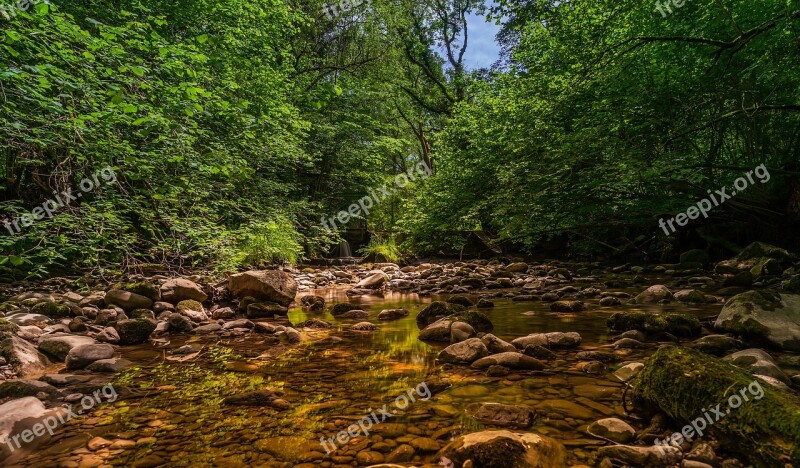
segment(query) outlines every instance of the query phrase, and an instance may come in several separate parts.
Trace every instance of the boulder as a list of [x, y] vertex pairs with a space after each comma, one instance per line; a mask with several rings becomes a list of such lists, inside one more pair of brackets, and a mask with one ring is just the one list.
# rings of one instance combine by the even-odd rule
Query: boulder
[[678, 301], [682, 303], [689, 304], [703, 304], [707, 302], [706, 297], [704, 293], [698, 290], [692, 289], [687, 289], [676, 292], [673, 297]]
[[191, 300], [201, 302], [207, 301], [208, 296], [199, 285], [187, 279], [181, 278], [176, 278], [165, 281], [160, 287], [161, 300], [174, 304], [184, 300]]
[[58, 334], [44, 336], [40, 338], [38, 346], [39, 350], [63, 362], [72, 349], [79, 346], [95, 344], [96, 340], [90, 337], [58, 333]]
[[567, 348], [579, 346], [581, 342], [581, 335], [575, 332], [551, 332], [549, 333], [541, 333], [533, 334], [513, 340], [512, 344], [519, 349], [524, 349], [529, 346], [545, 346], [555, 348]]
[[545, 367], [542, 362], [536, 359], [517, 352], [503, 352], [479, 359], [472, 363], [472, 367], [476, 369], [486, 369], [495, 365], [518, 370], [541, 370]]
[[[599, 457], [606, 457], [623, 462], [625, 466], [654, 467], [667, 467], [678, 466], [683, 457], [680, 449], [671, 446], [665, 447], [647, 446], [649, 447], [618, 445], [601, 447], [597, 453]], [[687, 464], [682, 466], [688, 468]]]
[[481, 340], [477, 338], [471, 338], [459, 343], [452, 344], [440, 352], [437, 358], [438, 362], [457, 364], [470, 364], [479, 359], [488, 355], [488, 350]]
[[655, 285], [650, 287], [635, 297], [635, 302], [638, 304], [654, 304], [673, 299], [673, 295], [667, 287], [663, 285]]
[[[679, 424], [688, 424], [708, 411], [713, 421], [713, 431], [722, 448], [736, 453], [757, 467], [783, 466], [786, 461], [800, 459], [800, 398], [794, 392], [765, 385], [749, 373], [731, 364], [691, 349], [676, 347], [662, 347], [646, 361], [645, 367], [631, 383], [634, 401], [638, 410], [647, 414], [653, 407], [665, 413]], [[713, 408], [722, 408], [723, 416], [709, 412]]]
[[4, 359], [12, 366], [19, 377], [34, 377], [43, 372], [46, 366], [50, 364], [45, 356], [40, 353], [34, 345], [10, 333], [0, 333], [0, 357]]
[[465, 322], [453, 322], [450, 327], [450, 333], [451, 331], [450, 340], [451, 343], [456, 343], [464, 341], [475, 336], [476, 332], [472, 326]]
[[117, 373], [133, 365], [132, 361], [120, 358], [114, 358], [110, 359], [104, 359], [96, 361], [89, 365], [86, 370], [99, 373]]
[[36, 396], [40, 394], [46, 395], [49, 399], [61, 395], [61, 393], [58, 389], [47, 383], [37, 380], [14, 379], [0, 382], [0, 399], [7, 398], [18, 398], [30, 396]]
[[489, 333], [484, 335], [481, 339], [486, 346], [490, 354], [497, 354], [505, 352], [516, 352], [516, 347], [512, 344], [505, 341], [499, 338], [494, 335]]
[[424, 341], [447, 342], [451, 341], [451, 335], [450, 328], [453, 321], [448, 318], [443, 318], [429, 325], [419, 332], [419, 340]]
[[722, 310], [715, 323], [715, 328], [722, 331], [734, 333], [753, 340], [766, 342], [777, 348], [795, 352], [800, 351], [800, 295], [792, 294], [781, 294], [769, 291], [760, 290], [746, 292], [733, 297], [723, 306]]
[[310, 311], [317, 312], [323, 311], [326, 303], [324, 297], [320, 296], [313, 295], [309, 295], [301, 298], [301, 302], [302, 306]]
[[288, 274], [282, 271], [276, 270], [253, 270], [232, 275], [229, 280], [229, 288], [235, 297], [242, 298], [249, 296], [259, 300], [276, 303], [285, 306], [289, 306], [295, 298], [298, 286], [295, 280]]
[[331, 314], [336, 317], [352, 310], [361, 310], [362, 306], [354, 304], [348, 303], [339, 303], [334, 305], [331, 311]]
[[408, 316], [409, 314], [408, 310], [404, 308], [397, 309], [390, 309], [382, 310], [378, 315], [377, 319], [380, 320], [387, 321], [400, 319]]
[[779, 367], [770, 355], [764, 351], [759, 349], [748, 349], [739, 351], [726, 356], [723, 359], [749, 372], [754, 375], [771, 377], [786, 384], [790, 384], [791, 380]]
[[117, 289], [112, 289], [106, 293], [104, 300], [109, 305], [115, 305], [127, 311], [131, 311], [137, 309], [150, 309], [153, 304], [152, 300], [144, 296], [134, 293]]
[[469, 466], [488, 468], [561, 468], [566, 467], [566, 450], [561, 444], [550, 438], [533, 433], [518, 433], [505, 430], [490, 430], [459, 436], [440, 451], [436, 456], [448, 459], [457, 466], [462, 466], [469, 461]]
[[619, 332], [623, 332], [631, 330], [636, 330], [651, 334], [662, 333], [666, 332], [676, 336], [686, 337], [690, 337], [699, 335], [701, 331], [701, 325], [699, 319], [693, 315], [673, 313], [663, 314], [654, 314], [646, 312], [636, 311], [626, 311], [612, 314], [607, 320], [607, 324], [610, 329]]
[[527, 263], [521, 262], [515, 262], [517, 263], [512, 263], [506, 267], [505, 271], [512, 273], [524, 273], [528, 271], [529, 266]]
[[263, 302], [258, 302], [247, 305], [247, 318], [251, 319], [266, 318], [271, 318], [277, 316], [284, 316], [288, 314], [288, 308], [277, 303]]
[[416, 321], [419, 328], [422, 329], [441, 318], [451, 316], [467, 310], [464, 306], [449, 303], [441, 301], [435, 301], [430, 304], [420, 311], [416, 318]]
[[526, 429], [532, 426], [536, 416], [535, 411], [525, 406], [519, 405], [511, 405], [495, 403], [483, 403], [478, 405], [477, 409], [471, 410], [470, 414], [478, 421], [485, 425], [505, 427], [510, 427], [520, 429]]
[[690, 347], [711, 355], [721, 356], [731, 350], [741, 346], [741, 341], [726, 335], [707, 335], [689, 344]]
[[114, 347], [108, 344], [88, 344], [75, 347], [71, 349], [66, 358], [66, 369], [71, 370], [82, 369], [97, 361], [112, 358], [114, 354]]
[[761, 242], [755, 242], [744, 249], [734, 258], [720, 262], [715, 267], [715, 272], [722, 274], [736, 274], [743, 271], [749, 271], [753, 276], [757, 277], [773, 275], [780, 275], [784, 267], [792, 263], [796, 258], [787, 251], [775, 246]]
[[607, 418], [596, 421], [588, 426], [587, 431], [590, 435], [615, 442], [621, 444], [625, 444], [632, 441], [635, 436], [635, 429], [625, 422], [617, 418]]
[[374, 331], [378, 329], [379, 328], [375, 325], [369, 322], [360, 322], [356, 324], [355, 324], [350, 327], [350, 330], [357, 331]]
[[369, 313], [363, 310], [351, 310], [339, 315], [338, 318], [343, 319], [365, 319], [369, 317]]
[[68, 317], [72, 314], [71, 308], [66, 305], [53, 302], [41, 302], [34, 305], [31, 309], [31, 313], [34, 314], [42, 315], [53, 318]]
[[120, 338], [119, 343], [121, 345], [132, 345], [141, 344], [147, 342], [150, 336], [156, 327], [155, 323], [146, 319], [135, 319], [131, 320], [123, 320], [116, 323], [115, 328]]
[[378, 289], [380, 288], [389, 281], [389, 276], [381, 270], [375, 270], [370, 272], [368, 276], [360, 281], [355, 285], [355, 288], [372, 289]]
[[560, 312], [576, 312], [585, 311], [587, 308], [585, 304], [581, 301], [570, 301], [560, 300], [555, 302], [551, 303], [550, 308], [551, 311]]

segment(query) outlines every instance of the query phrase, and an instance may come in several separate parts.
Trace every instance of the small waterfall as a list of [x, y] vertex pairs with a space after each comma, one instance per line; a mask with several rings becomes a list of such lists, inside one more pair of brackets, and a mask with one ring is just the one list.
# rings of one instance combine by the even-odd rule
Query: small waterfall
[[344, 240], [339, 244], [338, 251], [338, 257], [341, 258], [347, 258], [352, 257], [352, 254], [349, 243], [345, 240]]

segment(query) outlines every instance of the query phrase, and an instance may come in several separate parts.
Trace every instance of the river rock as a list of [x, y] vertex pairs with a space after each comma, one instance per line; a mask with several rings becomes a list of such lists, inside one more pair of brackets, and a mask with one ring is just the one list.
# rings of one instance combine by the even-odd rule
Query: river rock
[[14, 369], [18, 377], [26, 377], [38, 375], [42, 372], [49, 363], [48, 359], [36, 349], [34, 345], [10, 333], [0, 333], [0, 357], [4, 358]]
[[536, 415], [535, 411], [525, 406], [519, 405], [511, 405], [495, 403], [483, 403], [470, 413], [476, 420], [485, 425], [517, 428], [518, 429], [526, 429], [532, 426]]
[[86, 370], [99, 373], [117, 373], [133, 365], [131, 361], [121, 358], [113, 358], [109, 359], [102, 359], [94, 362], [85, 368]]
[[462, 306], [441, 301], [435, 301], [430, 304], [420, 311], [416, 318], [416, 321], [419, 328], [422, 329], [441, 318], [451, 316], [465, 311], [467, 309]]
[[700, 334], [701, 330], [701, 325], [699, 320], [696, 316], [688, 314], [671, 313], [663, 314], [655, 314], [639, 311], [626, 311], [612, 314], [607, 320], [607, 324], [611, 329], [619, 332], [623, 332], [633, 330], [638, 330], [650, 334], [662, 333], [666, 332], [676, 336], [687, 337], [696, 336]]
[[48, 324], [52, 322], [51, 318], [45, 315], [40, 314], [24, 313], [17, 313], [5, 317], [5, 320], [20, 326], [36, 325], [37, 326], [41, 324]]
[[529, 346], [544, 346], [556, 348], [567, 348], [579, 346], [581, 342], [581, 335], [575, 332], [551, 332], [549, 333], [541, 333], [531, 334], [527, 336], [518, 338], [512, 341], [512, 344], [519, 349], [524, 349]]
[[309, 295], [301, 298], [301, 305], [310, 311], [319, 312], [324, 310], [326, 301], [324, 297], [320, 296], [313, 295]]
[[671, 446], [667, 447], [661, 447], [649, 446], [645, 447], [635, 446], [615, 445], [613, 446], [600, 447], [598, 454], [599, 457], [606, 457], [621, 461], [630, 466], [653, 467], [670, 467], [677, 464], [682, 460], [683, 456], [679, 449]]
[[43, 394], [49, 397], [54, 397], [62, 394], [58, 389], [47, 383], [37, 380], [13, 379], [0, 382], [0, 399], [7, 398], [16, 398], [32, 396], [36, 396], [39, 394]]
[[147, 297], [134, 293], [117, 289], [114, 289], [107, 292], [104, 299], [107, 304], [118, 306], [127, 311], [131, 311], [137, 309], [149, 309], [153, 306], [153, 301]]
[[744, 271], [749, 271], [756, 277], [767, 275], [780, 275], [783, 270], [783, 267], [793, 262], [796, 258], [787, 251], [772, 245], [761, 242], [754, 242], [741, 251], [738, 255], [731, 259], [720, 262], [715, 266], [715, 272], [722, 274], [734, 274]]
[[621, 368], [614, 372], [614, 376], [616, 376], [619, 380], [623, 382], [627, 382], [632, 379], [644, 368], [644, 364], [639, 362], [634, 362], [621, 367]]
[[479, 359], [488, 355], [488, 351], [486, 347], [479, 338], [472, 338], [459, 343], [452, 344], [439, 353], [437, 360], [444, 363], [461, 364], [470, 364]]
[[560, 300], [550, 304], [550, 310], [557, 312], [578, 312], [583, 311], [587, 309], [586, 305], [581, 301], [568, 301]]
[[231, 275], [228, 286], [234, 296], [240, 299], [249, 296], [259, 300], [276, 303], [285, 306], [289, 306], [295, 298], [298, 286], [296, 281], [289, 275], [283, 271], [275, 270], [253, 270], [245, 272]]
[[521, 370], [542, 370], [545, 366], [541, 361], [518, 352], [504, 352], [485, 357], [473, 362], [471, 367], [478, 369], [486, 369], [492, 366], [497, 365], [512, 369]]
[[469, 462], [472, 467], [508, 467], [561, 468], [566, 467], [566, 450], [561, 444], [550, 438], [533, 433], [518, 433], [505, 430], [490, 430], [459, 436], [439, 452], [437, 456], [446, 458], [460, 467]]
[[361, 310], [362, 306], [354, 304], [348, 303], [339, 303], [334, 305], [331, 311], [331, 314], [336, 317], [345, 313], [352, 310]]
[[650, 287], [635, 297], [635, 302], [638, 304], [652, 304], [673, 299], [673, 295], [667, 287], [663, 285], [655, 285]]
[[65, 334], [57, 334], [45, 336], [40, 338], [38, 347], [40, 351], [54, 357], [63, 362], [66, 358], [68, 354], [73, 348], [84, 345], [96, 344], [96, 340], [90, 337]]
[[207, 301], [207, 295], [199, 285], [187, 279], [181, 278], [176, 278], [165, 281], [160, 287], [161, 299], [172, 304], [176, 304], [184, 300], [191, 300], [201, 302]]
[[72, 348], [69, 352], [66, 358], [66, 369], [71, 370], [82, 369], [97, 361], [105, 359], [111, 359], [114, 354], [114, 348], [108, 344], [87, 344]]
[[360, 322], [356, 324], [355, 324], [350, 327], [351, 330], [356, 331], [374, 331], [378, 329], [378, 327], [370, 322]]
[[453, 320], [447, 318], [443, 318], [429, 325], [419, 332], [418, 338], [422, 341], [426, 341], [449, 342], [451, 338], [450, 328]]
[[278, 316], [284, 316], [288, 314], [288, 308], [280, 304], [267, 302], [258, 302], [247, 305], [247, 318], [251, 319], [266, 318], [272, 318]]
[[607, 418], [596, 421], [588, 426], [587, 431], [590, 435], [595, 436], [621, 444], [625, 444], [633, 440], [635, 433], [635, 429], [625, 422], [617, 418]]
[[512, 344], [505, 341], [499, 338], [494, 335], [489, 333], [484, 335], [481, 339], [486, 346], [490, 354], [496, 354], [506, 352], [516, 352], [516, 347]]
[[363, 310], [355, 309], [356, 310], [351, 310], [339, 315], [338, 318], [343, 319], [359, 319], [357, 320], [365, 319], [369, 317], [369, 313]]
[[450, 327], [450, 343], [456, 343], [464, 341], [475, 336], [476, 332], [472, 326], [465, 322], [457, 322], [452, 323]]
[[778, 366], [770, 355], [761, 349], [747, 349], [725, 356], [723, 359], [755, 375], [771, 377], [787, 384], [790, 384], [790, 379]]
[[403, 308], [397, 309], [386, 309], [381, 311], [378, 315], [377, 319], [384, 321], [395, 320], [403, 318], [409, 315], [408, 309]]
[[116, 323], [115, 328], [120, 337], [119, 344], [122, 345], [130, 345], [141, 344], [147, 342], [150, 336], [156, 328], [156, 324], [150, 320], [144, 319], [135, 319], [131, 320], [123, 320]]
[[120, 339], [118, 332], [112, 327], [106, 327], [99, 333], [98, 333], [96, 337], [97, 341], [112, 344], [118, 344]]
[[368, 273], [370, 275], [360, 281], [355, 285], [355, 288], [374, 289], [378, 289], [380, 288], [389, 281], [389, 276], [381, 270], [375, 270]]
[[723, 306], [722, 310], [715, 323], [715, 328], [756, 340], [764, 340], [781, 349], [789, 351], [800, 351], [800, 295], [792, 294], [781, 294], [770, 291], [759, 290], [746, 292], [733, 297]]
[[711, 355], [721, 356], [733, 349], [740, 347], [742, 343], [736, 339], [726, 335], [707, 335], [691, 343], [689, 346]]
[[698, 290], [692, 289], [686, 289], [678, 291], [674, 294], [674, 298], [678, 301], [682, 303], [689, 304], [702, 304], [706, 303], [706, 295], [702, 292]]
[[167, 322], [169, 325], [169, 331], [172, 333], [189, 333], [193, 331], [194, 327], [193, 321], [188, 317], [184, 315], [177, 313], [173, 313], [167, 318]]

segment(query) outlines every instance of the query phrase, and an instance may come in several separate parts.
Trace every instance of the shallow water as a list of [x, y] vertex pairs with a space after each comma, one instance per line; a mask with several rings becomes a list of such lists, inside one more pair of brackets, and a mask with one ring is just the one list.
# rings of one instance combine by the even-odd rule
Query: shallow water
[[[493, 299], [496, 308], [484, 310], [494, 323], [494, 334], [506, 340], [536, 332], [577, 331], [584, 337], [580, 350], [559, 351], [544, 371], [512, 373], [505, 377], [489, 377], [468, 367], [435, 365], [435, 356], [445, 345], [419, 342], [415, 316], [428, 303], [439, 298], [389, 292], [381, 296], [367, 296], [351, 300], [370, 312], [369, 321], [380, 324], [378, 332], [351, 332], [346, 328], [359, 320], [339, 321], [327, 313], [308, 313], [295, 307], [288, 316], [293, 324], [314, 316], [336, 324], [333, 330], [309, 330], [308, 341], [296, 346], [281, 345], [273, 336], [252, 333], [236, 336], [173, 336], [170, 343], [160, 350], [149, 346], [125, 348], [123, 356], [135, 362], [138, 368], [116, 377], [114, 384], [121, 397], [65, 425], [47, 445], [15, 456], [13, 466], [306, 466], [364, 465], [386, 461], [386, 456], [402, 444], [414, 445], [413, 465], [438, 464], [436, 453], [452, 436], [484, 428], [468, 414], [477, 402], [497, 402], [526, 405], [539, 413], [531, 431], [553, 437], [567, 446], [571, 463], [591, 463], [591, 448], [604, 443], [584, 433], [587, 424], [604, 417], [625, 415], [622, 403], [623, 386], [609, 373], [621, 363], [645, 358], [653, 349], [617, 351], [620, 362], [605, 375], [586, 375], [577, 370], [575, 352], [607, 346], [612, 335], [604, 324], [611, 312], [643, 306], [599, 308], [596, 300], [587, 300], [592, 310], [574, 314], [551, 313], [546, 302], [515, 302], [502, 298]], [[292, 406], [288, 411], [223, 405], [223, 398], [238, 393], [269, 388], [282, 389]], [[330, 438], [386, 403], [396, 414], [326, 455], [319, 438]], [[419, 397], [404, 410], [395, 409], [394, 400], [424, 382], [433, 386], [447, 383], [450, 387], [427, 401]], [[689, 311], [703, 317], [718, 314], [720, 305], [692, 307], [677, 304], [653, 309]], [[185, 362], [170, 361], [168, 351], [190, 343], [201, 354]], [[410, 315], [398, 321], [378, 322], [375, 317], [382, 309], [408, 307]], [[341, 288], [314, 291], [330, 303], [349, 301]], [[99, 435], [114, 444], [89, 451], [86, 442]], [[317, 341], [328, 336], [341, 337], [342, 342]]]

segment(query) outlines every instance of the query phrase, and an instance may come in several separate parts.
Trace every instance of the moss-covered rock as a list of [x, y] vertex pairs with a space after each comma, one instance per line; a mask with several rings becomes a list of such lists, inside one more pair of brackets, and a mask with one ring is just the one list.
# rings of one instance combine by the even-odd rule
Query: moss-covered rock
[[520, 433], [501, 430], [491, 430], [464, 435], [457, 438], [439, 452], [439, 456], [449, 459], [459, 467], [470, 459], [472, 466], [486, 468], [558, 468], [566, 466], [566, 451], [563, 445], [552, 439], [533, 433]]
[[148, 298], [155, 302], [160, 300], [161, 294], [158, 287], [148, 282], [133, 282], [131, 283], [127, 283], [118, 288], [119, 289], [140, 295]]
[[715, 323], [715, 327], [720, 330], [737, 334], [759, 343], [766, 343], [784, 349], [794, 351], [800, 351], [800, 295], [794, 294], [780, 294], [775, 292], [759, 290], [746, 292], [733, 297], [724, 306]]
[[[638, 407], [644, 410], [656, 407], [681, 424], [691, 423], [708, 413], [714, 423], [707, 425], [705, 431], [715, 434], [725, 448], [739, 454], [757, 467], [783, 466], [787, 463], [800, 461], [800, 397], [787, 390], [775, 388], [732, 365], [694, 350], [675, 347], [663, 347], [648, 359], [644, 368], [631, 382], [634, 398]], [[741, 402], [735, 409], [736, 400], [732, 395], [738, 395]], [[712, 408], [722, 410], [723, 416], [713, 413]], [[745, 394], [749, 400], [744, 401]]]
[[134, 319], [130, 320], [122, 320], [116, 323], [115, 328], [118, 333], [120, 338], [119, 343], [121, 345], [130, 345], [141, 344], [147, 342], [150, 336], [156, 327], [156, 324], [152, 321], [145, 319]]
[[201, 303], [197, 301], [193, 300], [183, 300], [176, 305], [176, 309], [179, 314], [185, 311], [198, 311], [202, 312], [204, 309]]
[[15, 324], [8, 321], [4, 319], [0, 319], [0, 333], [6, 332], [9, 333], [16, 333], [19, 329], [19, 327]]
[[455, 315], [463, 312], [467, 309], [464, 306], [441, 301], [434, 301], [419, 312], [416, 318], [417, 325], [421, 329], [441, 318]]
[[715, 272], [722, 274], [735, 274], [745, 270], [750, 271], [755, 277], [780, 275], [783, 269], [795, 260], [795, 256], [785, 250], [775, 246], [760, 242], [755, 242], [744, 249], [734, 258], [720, 262], [715, 267]]
[[68, 317], [71, 315], [71, 311], [69, 307], [65, 305], [51, 302], [41, 302], [34, 305], [31, 309], [31, 313], [44, 315], [50, 317]]
[[701, 325], [698, 318], [691, 315], [674, 313], [668, 314], [654, 314], [637, 311], [617, 312], [607, 319], [607, 324], [613, 331], [623, 332], [631, 330], [637, 330], [651, 334], [665, 332], [678, 336], [685, 337], [691, 337], [699, 335], [701, 330]]

